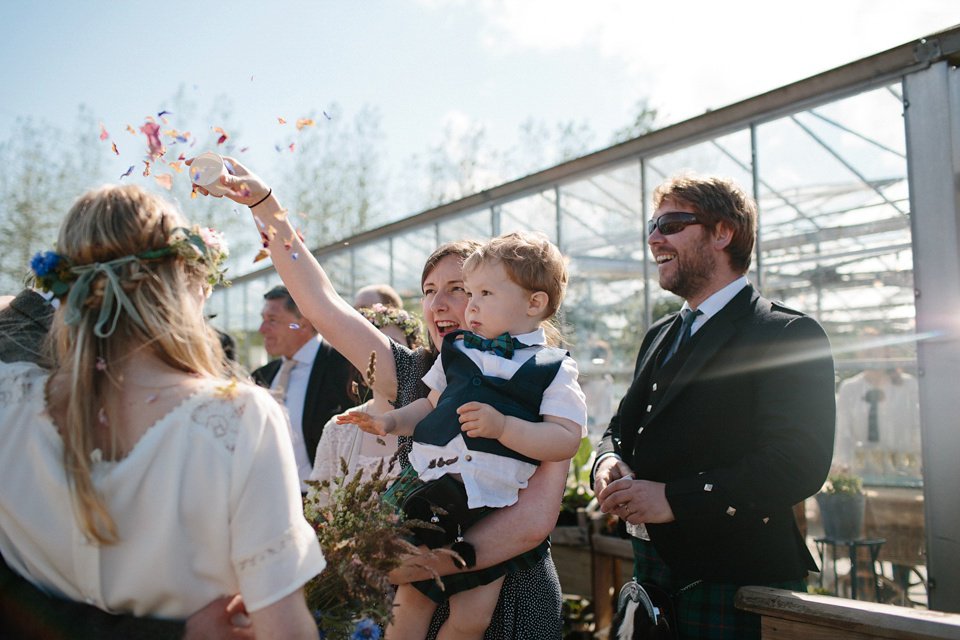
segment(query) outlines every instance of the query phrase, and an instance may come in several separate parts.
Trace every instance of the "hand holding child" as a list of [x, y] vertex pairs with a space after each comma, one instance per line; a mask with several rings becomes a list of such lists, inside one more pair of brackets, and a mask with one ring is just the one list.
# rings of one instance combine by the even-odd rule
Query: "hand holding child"
[[506, 423], [506, 417], [490, 405], [478, 402], [469, 402], [464, 404], [457, 409], [462, 432], [469, 437], [482, 437], [494, 439], [498, 439], [504, 434]]
[[336, 416], [337, 424], [354, 424], [364, 431], [379, 436], [388, 435], [394, 431], [396, 427], [396, 423], [393, 417], [389, 415], [372, 415], [368, 413], [360, 411], [348, 411], [350, 412]]

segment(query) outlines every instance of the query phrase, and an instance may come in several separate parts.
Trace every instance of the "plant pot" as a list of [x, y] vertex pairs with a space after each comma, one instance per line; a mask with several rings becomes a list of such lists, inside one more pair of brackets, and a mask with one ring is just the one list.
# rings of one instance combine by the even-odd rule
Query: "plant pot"
[[836, 494], [819, 494], [815, 495], [820, 511], [824, 532], [827, 537], [850, 540], [861, 537], [863, 530], [866, 497], [862, 495]]

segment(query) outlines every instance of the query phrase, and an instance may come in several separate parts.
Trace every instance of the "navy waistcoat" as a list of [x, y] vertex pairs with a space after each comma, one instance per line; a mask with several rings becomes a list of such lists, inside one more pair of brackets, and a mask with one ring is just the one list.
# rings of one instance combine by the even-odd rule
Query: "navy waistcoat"
[[[457, 331], [445, 336], [441, 350], [441, 356], [447, 384], [438, 401], [436, 408], [416, 426], [413, 437], [416, 442], [438, 446], [444, 446], [461, 432], [457, 409], [465, 403], [473, 401], [489, 404], [505, 415], [533, 422], [541, 422], [540, 408], [543, 394], [557, 375], [566, 352], [556, 347], [541, 347], [534, 356], [527, 360], [509, 380], [482, 374], [477, 364], [454, 345], [454, 339], [464, 331]], [[463, 437], [468, 449], [512, 458], [537, 465], [540, 461], [530, 458], [508, 448], [495, 439], [476, 437]]]

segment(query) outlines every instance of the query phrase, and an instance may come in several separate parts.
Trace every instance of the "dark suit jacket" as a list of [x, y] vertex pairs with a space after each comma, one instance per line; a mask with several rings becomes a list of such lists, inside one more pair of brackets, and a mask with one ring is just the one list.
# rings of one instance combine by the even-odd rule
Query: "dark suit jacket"
[[659, 354], [671, 344], [680, 326], [675, 314], [656, 323], [645, 336], [636, 365], [635, 378], [603, 437], [598, 453], [615, 452], [634, 470], [637, 478], [666, 483], [666, 495], [676, 519], [672, 523], [646, 525], [653, 545], [672, 571], [686, 578], [760, 584], [801, 578], [816, 567], [797, 528], [791, 506], [820, 490], [832, 458], [835, 408], [833, 363], [828, 339], [816, 320], [760, 297], [749, 285], [698, 330], [686, 345], [663, 367], [658, 367]]
[[[349, 376], [354, 367], [324, 340], [322, 340], [310, 373], [302, 418], [302, 431], [309, 459], [313, 465], [318, 444], [324, 427], [331, 417], [355, 405], [348, 392]], [[282, 361], [278, 358], [255, 370], [251, 375], [255, 382], [268, 388], [279, 371]]]
[[0, 360], [7, 362], [21, 362], [26, 361], [41, 365], [45, 364], [42, 354], [42, 346], [51, 324], [54, 309], [40, 294], [29, 289], [24, 289], [10, 302], [9, 306], [0, 311]]

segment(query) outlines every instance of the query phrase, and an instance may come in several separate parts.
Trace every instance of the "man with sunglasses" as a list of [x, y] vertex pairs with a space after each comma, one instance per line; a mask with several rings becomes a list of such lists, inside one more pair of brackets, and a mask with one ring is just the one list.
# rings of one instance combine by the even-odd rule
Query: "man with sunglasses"
[[804, 591], [808, 570], [818, 570], [795, 523], [792, 506], [819, 490], [831, 465], [835, 412], [833, 363], [827, 336], [815, 319], [763, 298], [746, 278], [755, 245], [757, 205], [729, 180], [684, 174], [670, 178], [654, 191], [654, 216], [648, 225], [648, 243], [658, 267], [660, 286], [684, 299], [683, 309], [656, 322], [645, 335], [636, 364], [635, 377], [602, 439], [593, 473], [602, 511], [618, 515], [625, 523], [635, 551], [634, 577], [639, 583], [655, 584], [673, 596], [679, 638], [760, 638], [759, 616], [735, 609], [733, 596], [741, 585], [765, 585]]

